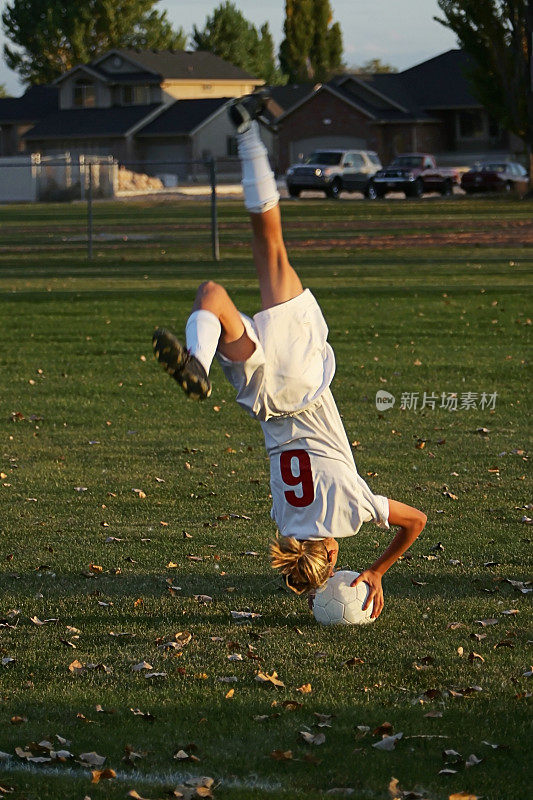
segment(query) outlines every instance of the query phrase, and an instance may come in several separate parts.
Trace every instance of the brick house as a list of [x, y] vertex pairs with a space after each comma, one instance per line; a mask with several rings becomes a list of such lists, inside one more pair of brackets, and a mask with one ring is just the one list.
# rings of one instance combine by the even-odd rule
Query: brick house
[[469, 57], [462, 50], [450, 50], [400, 73], [364, 75], [344, 73], [323, 84], [294, 87], [285, 87], [282, 93], [273, 88], [273, 100], [269, 107], [270, 122], [277, 130], [277, 170], [283, 172], [291, 164], [318, 147], [356, 148], [375, 150], [386, 164], [399, 152], [419, 151], [435, 153], [440, 161], [470, 164], [488, 154], [503, 156], [522, 151], [523, 146], [520, 140], [502, 129], [489, 115], [472, 93], [465, 71], [468, 67]]

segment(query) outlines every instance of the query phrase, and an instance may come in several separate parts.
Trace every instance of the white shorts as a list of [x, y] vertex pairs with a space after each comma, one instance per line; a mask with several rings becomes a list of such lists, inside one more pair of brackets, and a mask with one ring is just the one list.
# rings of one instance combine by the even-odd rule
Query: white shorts
[[310, 290], [306, 289], [303, 293], [286, 302], [261, 311], [252, 318], [241, 314], [247, 334], [256, 345], [256, 349], [250, 358], [242, 362], [231, 361], [217, 351], [217, 357], [226, 376], [237, 392], [237, 402], [255, 418], [264, 421], [272, 417], [291, 415], [297, 413], [315, 402], [330, 384], [335, 371], [335, 361], [332, 348], [327, 342], [328, 329], [320, 308]]

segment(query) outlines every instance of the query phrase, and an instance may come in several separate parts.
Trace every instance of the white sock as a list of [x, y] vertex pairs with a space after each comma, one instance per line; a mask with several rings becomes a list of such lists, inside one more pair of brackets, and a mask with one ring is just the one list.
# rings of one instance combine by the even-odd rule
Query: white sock
[[238, 149], [242, 170], [242, 183], [246, 208], [253, 213], [263, 213], [279, 203], [279, 195], [273, 173], [270, 167], [267, 151], [260, 137], [258, 123], [254, 120], [247, 131], [237, 136]]
[[192, 312], [186, 324], [186, 342], [189, 352], [198, 359], [208, 375], [217, 348], [221, 332], [221, 324], [217, 316], [209, 310], [204, 309], [200, 309]]

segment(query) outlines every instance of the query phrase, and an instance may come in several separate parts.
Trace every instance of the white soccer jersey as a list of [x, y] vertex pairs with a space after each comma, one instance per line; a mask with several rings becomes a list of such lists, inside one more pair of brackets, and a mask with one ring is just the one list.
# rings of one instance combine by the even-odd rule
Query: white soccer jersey
[[299, 539], [318, 539], [331, 536], [338, 538], [356, 534], [363, 522], [374, 520], [380, 527], [388, 528], [388, 501], [386, 497], [374, 494], [357, 472], [345, 430], [329, 387], [312, 406], [292, 416], [277, 417], [261, 423], [270, 460], [271, 488], [273, 504], [271, 514], [281, 534]]

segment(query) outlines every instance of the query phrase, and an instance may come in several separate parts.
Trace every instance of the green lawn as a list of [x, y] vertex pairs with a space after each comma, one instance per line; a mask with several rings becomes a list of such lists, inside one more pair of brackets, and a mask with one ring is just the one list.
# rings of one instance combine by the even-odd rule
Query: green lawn
[[[181, 336], [197, 282], [211, 277], [224, 283], [243, 312], [259, 309], [246, 217], [239, 202], [220, 203], [222, 262], [210, 262], [209, 204], [96, 203], [94, 260], [88, 264], [84, 253], [85, 210], [82, 204], [0, 207], [1, 376], [0, 605], [0, 752], [0, 785], [19, 800], [68, 800], [125, 797], [130, 789], [156, 800], [192, 776], [212, 776], [214, 798], [318, 798], [333, 788], [353, 788], [352, 798], [391, 799], [390, 780], [428, 800], [443, 800], [460, 791], [489, 800], [526, 800], [530, 793], [530, 595], [508, 581], [530, 580], [531, 528], [520, 520], [532, 515], [527, 456], [528, 345], [533, 203], [504, 198], [457, 199], [416, 202], [288, 202], [282, 205], [291, 260], [324, 309], [338, 364], [333, 388], [361, 473], [376, 492], [417, 506], [428, 514], [428, 525], [408, 557], [393, 567], [384, 580], [385, 609], [377, 623], [358, 629], [319, 627], [304, 601], [286, 593], [268, 565], [267, 544], [272, 533], [267, 464], [260, 428], [237, 407], [217, 365], [212, 398], [200, 405], [187, 401], [151, 357], [150, 338], [155, 325], [174, 327]], [[391, 536], [369, 524], [355, 538], [342, 541], [338, 565], [360, 570], [372, 562]], [[74, 754], [64, 762], [25, 765], [14, 750], [45, 740]], [[495, 409], [440, 409], [441, 393], [497, 393]], [[118, 777], [95, 784], [78, 756], [95, 750]], [[401, 410], [401, 395], [427, 392], [439, 395], [436, 409]], [[391, 753], [372, 747], [382, 736], [372, 732], [385, 721], [404, 734]], [[394, 409], [379, 414], [373, 398], [381, 388], [396, 396]], [[256, 672], [277, 672], [284, 688], [259, 684]], [[182, 648], [161, 648], [181, 631], [193, 636]], [[300, 731], [326, 734], [320, 746], [304, 744]], [[261, 614], [243, 623], [232, 621], [231, 610]], [[143, 758], [122, 760], [129, 745]], [[74, 659], [86, 666], [80, 674], [68, 670]], [[283, 760], [274, 760], [272, 751], [292, 752]], [[333, 715], [322, 729], [316, 714]], [[181, 750], [200, 761], [173, 757]], [[152, 669], [132, 671], [143, 660]], [[481, 763], [464, 764], [473, 753]]]

